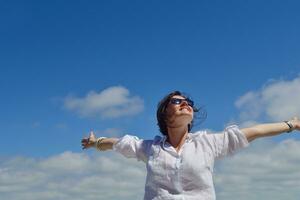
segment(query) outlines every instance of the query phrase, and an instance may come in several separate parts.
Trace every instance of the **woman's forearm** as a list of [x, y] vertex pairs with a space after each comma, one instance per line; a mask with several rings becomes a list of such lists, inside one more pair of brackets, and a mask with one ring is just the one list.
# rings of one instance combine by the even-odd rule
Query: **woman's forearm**
[[290, 130], [290, 127], [284, 122], [280, 122], [278, 123], [269, 123], [256, 125], [252, 127], [246, 128], [241, 129], [241, 130], [245, 135], [249, 142], [257, 138], [262, 137], [272, 136], [280, 134], [286, 132]]
[[104, 151], [113, 149], [113, 145], [118, 141], [118, 138], [98, 138], [96, 143], [95, 148], [101, 151]]

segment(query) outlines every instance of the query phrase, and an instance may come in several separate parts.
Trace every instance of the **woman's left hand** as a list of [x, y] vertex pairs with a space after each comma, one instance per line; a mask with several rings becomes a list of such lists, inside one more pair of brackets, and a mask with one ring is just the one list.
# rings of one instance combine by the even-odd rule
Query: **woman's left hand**
[[300, 130], [300, 121], [298, 117], [295, 117], [290, 120], [290, 121], [294, 127], [294, 130]]

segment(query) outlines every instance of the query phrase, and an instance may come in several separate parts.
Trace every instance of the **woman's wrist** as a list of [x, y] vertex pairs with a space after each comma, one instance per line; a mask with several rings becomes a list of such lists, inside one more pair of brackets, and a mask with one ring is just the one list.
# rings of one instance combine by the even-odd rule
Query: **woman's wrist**
[[292, 132], [295, 128], [292, 122], [293, 121], [284, 121], [284, 123], [288, 126], [288, 130], [285, 132], [289, 133]]
[[97, 137], [96, 143], [95, 141], [94, 147], [99, 150], [103, 150], [101, 148], [101, 143], [103, 140], [104, 139], [107, 137], [99, 137], [98, 139]]
[[292, 119], [288, 121], [284, 121], [289, 128], [290, 129], [286, 132], [291, 132], [295, 130], [300, 130], [300, 122], [298, 118], [296, 117], [292, 118]]

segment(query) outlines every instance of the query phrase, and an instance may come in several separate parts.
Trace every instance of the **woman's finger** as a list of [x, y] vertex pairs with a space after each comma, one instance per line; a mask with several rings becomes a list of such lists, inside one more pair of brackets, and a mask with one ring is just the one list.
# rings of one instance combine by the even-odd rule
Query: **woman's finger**
[[95, 136], [93, 131], [91, 131], [89, 137], [94, 137]]
[[88, 147], [88, 144], [82, 144], [83, 149], [84, 149]]
[[91, 139], [92, 141], [95, 137], [94, 133], [92, 132], [94, 131], [91, 131], [89, 137], [84, 137], [81, 141], [81, 143], [82, 149], [86, 149], [90, 147], [89, 146], [91, 145]]

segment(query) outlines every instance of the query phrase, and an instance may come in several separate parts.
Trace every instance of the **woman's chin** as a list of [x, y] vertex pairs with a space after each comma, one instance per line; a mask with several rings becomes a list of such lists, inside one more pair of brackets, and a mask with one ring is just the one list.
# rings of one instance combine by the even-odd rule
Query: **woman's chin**
[[176, 124], [180, 124], [185, 125], [190, 124], [193, 118], [191, 115], [181, 115], [177, 117], [174, 121]]
[[192, 121], [193, 117], [193, 116], [194, 115], [189, 112], [183, 112], [182, 114], [181, 112], [179, 116], [178, 114], [178, 118], [180, 118], [180, 120], [188, 120]]

